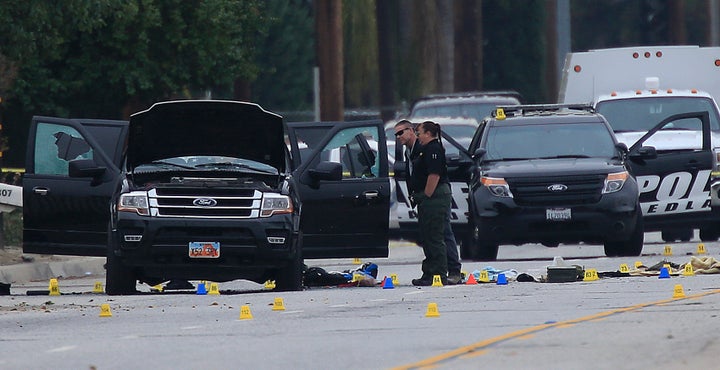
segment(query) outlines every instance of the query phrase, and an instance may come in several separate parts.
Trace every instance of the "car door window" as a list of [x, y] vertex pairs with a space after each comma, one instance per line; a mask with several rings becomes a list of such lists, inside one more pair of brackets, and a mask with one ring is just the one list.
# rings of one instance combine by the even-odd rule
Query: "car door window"
[[34, 165], [34, 173], [38, 174], [68, 176], [68, 162], [75, 159], [93, 159], [93, 151], [86, 141], [78, 131], [71, 127], [57, 124], [43, 123], [38, 123], [35, 140]]
[[[319, 146], [319, 143], [331, 128], [330, 126], [321, 126], [317, 127], [303, 127], [294, 129], [300, 156], [300, 164], [307, 160], [310, 153]], [[327, 160], [326, 156], [323, 160]]]
[[379, 135], [377, 127], [358, 127], [341, 130], [337, 133], [323, 149], [321, 154], [321, 158], [328, 158], [329, 161], [342, 164], [343, 174], [343, 179], [369, 178], [378, 176], [380, 167], [377, 152], [377, 144], [379, 139]]

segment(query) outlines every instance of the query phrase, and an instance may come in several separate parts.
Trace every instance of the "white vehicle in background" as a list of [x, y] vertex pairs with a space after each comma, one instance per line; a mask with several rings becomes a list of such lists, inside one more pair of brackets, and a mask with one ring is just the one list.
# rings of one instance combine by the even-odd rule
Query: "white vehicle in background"
[[[424, 121], [432, 121], [441, 125], [442, 143], [446, 151], [446, 156], [453, 197], [451, 209], [451, 224], [459, 242], [469, 235], [467, 224], [468, 200], [467, 196], [468, 192], [467, 180], [469, 176], [469, 169], [472, 161], [467, 153], [467, 149], [478, 126], [478, 121], [473, 118], [426, 117], [410, 121], [417, 125]], [[394, 197], [391, 202], [391, 229], [396, 224], [398, 228], [391, 230], [391, 236], [399, 237], [409, 240], [415, 240], [418, 234], [417, 211], [411, 207], [408, 195], [405, 168], [405, 159], [403, 154], [404, 146], [396, 147], [395, 133], [394, 126], [398, 121], [393, 121], [385, 124], [390, 166], [394, 173]]]
[[430, 117], [450, 117], [473, 118], [479, 122], [493, 112], [497, 106], [517, 105], [521, 103], [521, 97], [519, 93], [515, 91], [478, 91], [474, 92], [462, 92], [442, 94], [435, 94], [424, 96], [414, 101], [411, 106], [409, 114], [405, 118], [414, 122], [420, 122]]
[[[619, 141], [629, 146], [629, 162], [639, 185], [641, 207], [646, 231], [661, 231], [663, 241], [691, 240], [695, 228], [699, 229], [701, 239], [705, 241], [716, 240], [720, 234], [720, 214], [711, 208], [710, 174], [718, 170], [717, 161], [720, 151], [716, 148], [720, 143], [720, 116], [715, 99], [720, 97], [720, 48], [689, 46], [649, 46], [593, 50], [568, 54], [565, 61], [558, 103], [590, 103], [609, 121]], [[706, 118], [698, 119], [697, 115], [667, 123], [659, 127], [658, 123], [675, 114], [706, 112]], [[714, 179], [712, 195], [720, 208], [720, 199], [717, 194], [720, 182]], [[649, 152], [655, 157], [648, 160], [638, 158], [640, 153], [646, 156]]]

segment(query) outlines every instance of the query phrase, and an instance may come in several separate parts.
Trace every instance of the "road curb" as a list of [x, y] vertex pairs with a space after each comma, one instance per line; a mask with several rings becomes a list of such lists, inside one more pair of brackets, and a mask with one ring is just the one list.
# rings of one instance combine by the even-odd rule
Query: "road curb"
[[52, 278], [67, 278], [105, 275], [104, 265], [106, 259], [101, 257], [81, 257], [72, 259], [65, 261], [39, 262], [35, 262], [12, 265], [0, 266], [0, 282], [14, 284], [25, 283], [33, 281], [43, 281]]

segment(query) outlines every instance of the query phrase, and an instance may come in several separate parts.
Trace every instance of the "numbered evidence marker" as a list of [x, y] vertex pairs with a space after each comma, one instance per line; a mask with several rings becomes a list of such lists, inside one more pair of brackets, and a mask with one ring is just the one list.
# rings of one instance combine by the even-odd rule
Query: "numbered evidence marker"
[[484, 283], [488, 283], [490, 281], [489, 276], [489, 274], [487, 270], [481, 270], [479, 274], [479, 281]]
[[689, 262], [684, 265], [682, 276], [693, 276], [695, 275], [693, 267], [691, 263]]
[[429, 302], [427, 308], [426, 315], [424, 316], [429, 317], [438, 317], [440, 316], [438, 308], [437, 303], [433, 302]]
[[672, 247], [670, 245], [666, 245], [663, 250], [663, 255], [666, 256], [672, 256]]
[[697, 254], [706, 254], [707, 252], [703, 243], [699, 243], [697, 246]]
[[240, 309], [240, 315], [239, 320], [249, 320], [253, 319], [253, 317], [249, 305], [242, 305]]
[[622, 273], [629, 273], [629, 266], [626, 264], [624, 263], [620, 265], [619, 270]]
[[283, 298], [279, 297], [275, 297], [274, 300], [272, 308], [273, 311], [284, 311], [285, 309]]
[[683, 285], [677, 284], [674, 286], [673, 297], [674, 298], [684, 298], [685, 296], [684, 290], [682, 286]]
[[60, 296], [61, 294], [59, 290], [58, 281], [56, 278], [51, 278], [49, 281], [49, 295], [52, 296]]
[[101, 304], [99, 317], [112, 317], [111, 309], [109, 304], [107, 303], [103, 303], [105, 304]]
[[595, 281], [599, 279], [598, 274], [596, 269], [587, 269], [584, 274], [584, 278], [583, 281]]
[[436, 287], [442, 287], [443, 285], [440, 275], [434, 275], [433, 277], [433, 281], [431, 286]]

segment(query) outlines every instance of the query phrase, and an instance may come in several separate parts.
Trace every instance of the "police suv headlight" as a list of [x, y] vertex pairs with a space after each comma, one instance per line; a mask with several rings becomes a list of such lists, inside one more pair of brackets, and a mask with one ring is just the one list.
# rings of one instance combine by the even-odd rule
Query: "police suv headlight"
[[507, 183], [504, 178], [496, 178], [483, 176], [481, 179], [481, 183], [488, 188], [491, 194], [500, 197], [508, 197], [512, 198], [513, 196], [511, 192]]
[[121, 212], [135, 212], [140, 215], [149, 215], [149, 204], [148, 200], [147, 193], [138, 191], [139, 192], [133, 192], [122, 194], [119, 199], [117, 209]]
[[284, 195], [276, 194], [264, 194], [262, 199], [262, 203], [260, 215], [262, 217], [267, 217], [271, 216], [275, 214], [292, 213], [293, 209], [292, 203], [289, 197]]
[[621, 172], [608, 174], [606, 178], [604, 183], [604, 187], [602, 193], [604, 194], [616, 192], [622, 189], [623, 186], [629, 175], [627, 171]]

